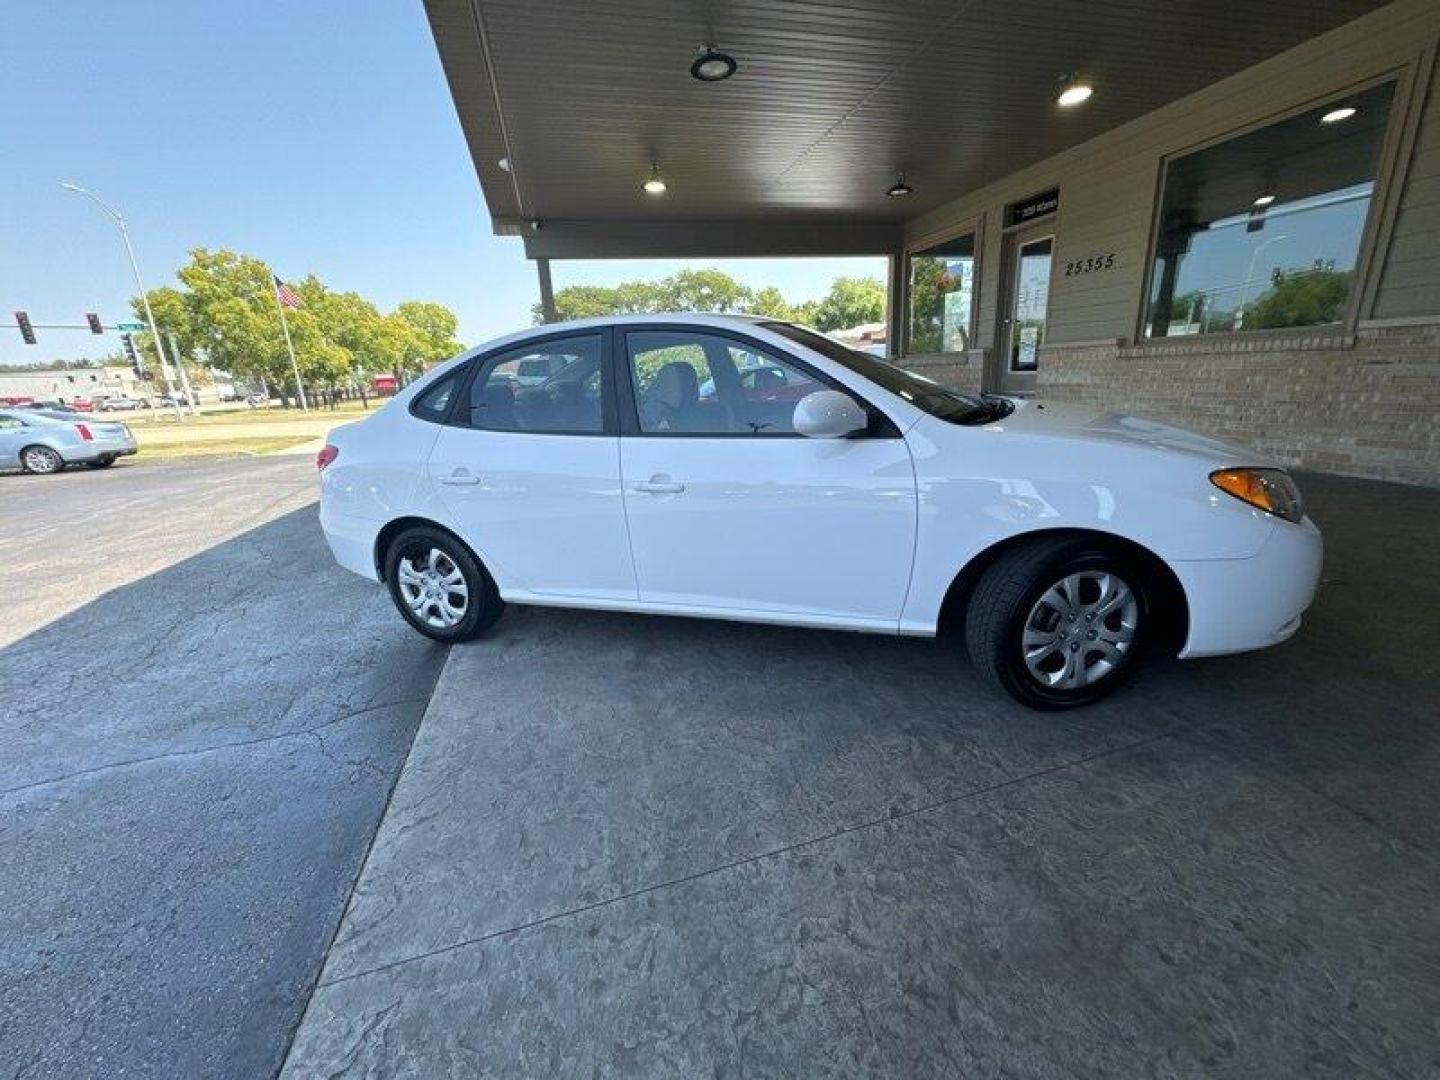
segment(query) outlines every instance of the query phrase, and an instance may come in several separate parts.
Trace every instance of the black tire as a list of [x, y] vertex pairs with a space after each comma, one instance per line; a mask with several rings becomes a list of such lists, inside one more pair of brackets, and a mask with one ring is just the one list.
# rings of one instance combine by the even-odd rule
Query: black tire
[[60, 454], [49, 447], [41, 445], [34, 445], [21, 449], [20, 458], [23, 470], [28, 473], [46, 475], [58, 473], [64, 470], [66, 464]]
[[112, 456], [105, 456], [85, 463], [88, 467], [96, 469], [103, 469], [112, 466], [115, 462], [116, 458]]
[[[397, 610], [414, 629], [433, 640], [448, 644], [472, 639], [484, 633], [498, 620], [505, 607], [492, 578], [466, 546], [445, 531], [427, 527], [416, 527], [404, 531], [394, 538], [385, 554], [383, 566], [386, 582]], [[406, 596], [405, 569], [401, 564], [409, 559], [409, 569], [429, 568], [431, 551], [441, 552], [444, 558], [437, 564], [443, 568], [447, 559], [459, 572], [465, 584], [465, 602], [462, 617], [452, 625], [436, 625], [419, 615]], [[426, 610], [433, 613], [430, 618], [442, 618], [441, 609], [433, 603]], [[449, 593], [446, 597], [447, 604], [459, 593]]]
[[[1032, 541], [1003, 554], [979, 579], [967, 607], [965, 623], [966, 646], [977, 669], [989, 681], [1026, 706], [1044, 710], [1057, 710], [1092, 704], [1116, 690], [1131, 676], [1147, 645], [1152, 618], [1150, 589], [1144, 573], [1118, 550], [1095, 540], [1059, 537]], [[1099, 609], [1102, 574], [1127, 586], [1135, 602], [1086, 620], [1083, 609], [1093, 603]], [[1066, 615], [1058, 608], [1040, 601], [1073, 575], [1081, 575], [1076, 583], [1082, 603], [1068, 609], [1079, 614]], [[1036, 674], [1026, 654], [1027, 623], [1033, 635], [1051, 640], [1045, 645], [1032, 645], [1035, 666], [1054, 669]], [[1082, 685], [1052, 685], [1047, 679], [1064, 680], [1070, 672], [1087, 681]], [[1122, 653], [1117, 644], [1129, 637]]]

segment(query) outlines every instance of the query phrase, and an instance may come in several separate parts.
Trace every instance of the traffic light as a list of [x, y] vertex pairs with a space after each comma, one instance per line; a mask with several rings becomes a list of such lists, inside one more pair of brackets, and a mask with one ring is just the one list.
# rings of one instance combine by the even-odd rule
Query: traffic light
[[125, 356], [128, 361], [133, 372], [138, 378], [145, 378], [146, 374], [131, 334], [126, 333], [121, 335], [121, 341]]
[[17, 324], [21, 332], [24, 343], [31, 345], [35, 345], [37, 341], [34, 330], [27, 312], [23, 311], [15, 311], [15, 316]]
[[98, 314], [92, 312], [86, 314], [87, 322], [92, 333], [98, 335], [103, 334], [103, 328]]

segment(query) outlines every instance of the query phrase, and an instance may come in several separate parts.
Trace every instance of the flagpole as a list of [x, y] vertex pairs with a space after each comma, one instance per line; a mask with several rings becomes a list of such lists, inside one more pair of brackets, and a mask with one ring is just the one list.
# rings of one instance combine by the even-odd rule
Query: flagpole
[[284, 306], [280, 299], [274, 273], [269, 284], [269, 288], [279, 313], [286, 345], [292, 364], [292, 369], [296, 382], [298, 396], [303, 411], [308, 412], [308, 405], [305, 395], [296, 357], [288, 328], [288, 321], [285, 315]]

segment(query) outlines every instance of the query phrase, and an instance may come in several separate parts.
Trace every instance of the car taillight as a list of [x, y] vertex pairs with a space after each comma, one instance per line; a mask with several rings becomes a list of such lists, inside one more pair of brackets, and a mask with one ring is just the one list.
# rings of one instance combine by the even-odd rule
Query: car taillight
[[83, 441], [93, 441], [93, 436], [88, 426], [82, 423], [78, 423], [74, 426]]
[[338, 457], [339, 450], [336, 446], [328, 444], [321, 449], [317, 455], [316, 462], [317, 469], [322, 471]]

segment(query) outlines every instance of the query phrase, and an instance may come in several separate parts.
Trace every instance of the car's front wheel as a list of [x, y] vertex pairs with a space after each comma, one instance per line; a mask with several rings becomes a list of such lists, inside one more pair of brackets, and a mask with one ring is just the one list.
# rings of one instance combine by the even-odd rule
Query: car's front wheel
[[391, 542], [384, 561], [385, 577], [394, 603], [406, 621], [425, 636], [444, 643], [464, 641], [480, 635], [497, 621], [505, 606], [491, 577], [463, 544], [439, 529], [419, 527], [404, 531]]
[[59, 453], [49, 447], [37, 445], [25, 448], [21, 454], [21, 462], [25, 471], [34, 474], [51, 474], [60, 472], [65, 468], [65, 462]]
[[978, 671], [1021, 703], [1040, 709], [1061, 709], [1092, 703], [1118, 688], [1130, 675], [1146, 644], [1151, 613], [1145, 577], [1132, 562], [1104, 544], [1084, 539], [1040, 539], [1006, 553], [984, 572], [971, 597], [966, 614], [966, 642]]

